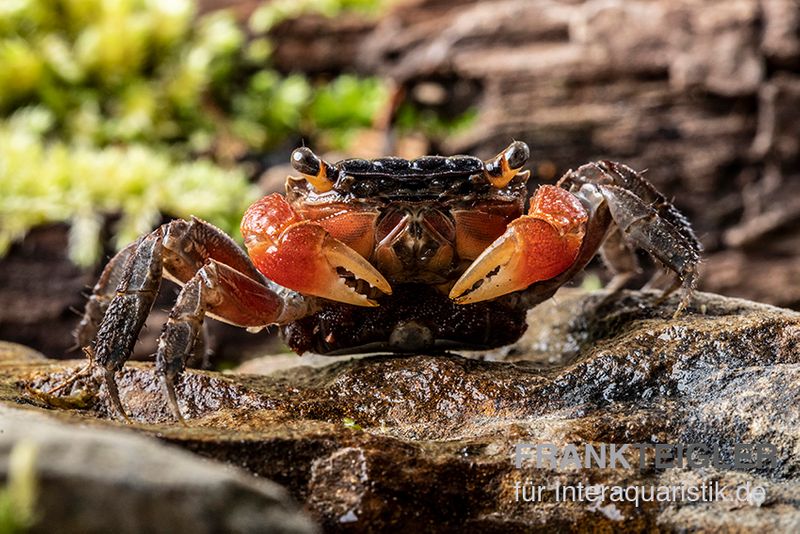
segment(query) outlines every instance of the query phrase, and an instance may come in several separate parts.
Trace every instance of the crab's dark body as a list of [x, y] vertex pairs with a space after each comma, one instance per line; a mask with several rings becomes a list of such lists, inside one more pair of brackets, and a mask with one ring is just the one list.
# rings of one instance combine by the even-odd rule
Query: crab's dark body
[[[484, 166], [483, 160], [470, 156], [428, 156], [412, 160], [392, 157], [371, 160], [357, 159], [349, 159], [333, 164], [328, 164], [328, 177], [333, 183], [332, 193], [342, 199], [399, 200], [415, 201], [440, 199], [449, 196], [486, 192], [491, 188], [490, 184], [481, 182]], [[302, 172], [318, 172], [312, 163], [303, 167]], [[321, 201], [334, 195], [316, 195], [313, 188], [309, 192], [314, 196], [321, 196]]]
[[[373, 294], [380, 307], [367, 308], [326, 301], [311, 315], [281, 327], [281, 333], [288, 346], [298, 353], [310, 352], [331, 354], [384, 351], [413, 352], [428, 350], [480, 349], [501, 346], [515, 341], [525, 329], [525, 310], [499, 300], [459, 306], [432, 285], [450, 285], [458, 279], [474, 258], [459, 258], [455, 244], [456, 213], [469, 211], [482, 204], [500, 209], [508, 222], [522, 215], [527, 191], [524, 176], [510, 182], [504, 188], [496, 188], [485, 178], [486, 162], [471, 156], [426, 156], [411, 160], [393, 157], [370, 160], [350, 159], [327, 165], [326, 174], [332, 183], [332, 190], [320, 194], [304, 178], [287, 182], [287, 199], [298, 211], [343, 202], [359, 205], [362, 211], [376, 213], [376, 249], [382, 237], [393, 235], [392, 257], [400, 260], [402, 270], [382, 266], [376, 250], [368, 257], [395, 288], [391, 295]], [[448, 246], [453, 252], [451, 260], [432, 266], [426, 261], [443, 248]], [[324, 163], [310, 156], [308, 163], [297, 167], [304, 174], [316, 174]]]
[[333, 355], [368, 352], [418, 353], [422, 351], [463, 350], [476, 350], [503, 346], [515, 342], [526, 329], [526, 309], [512, 305], [507, 298], [464, 305], [458, 305], [434, 288], [424, 284], [399, 285], [394, 294], [381, 299], [379, 308], [366, 308], [328, 301], [318, 312], [281, 327], [282, 338], [291, 349], [299, 353], [308, 352]]
[[[432, 200], [453, 195], [467, 195], [476, 191], [476, 179], [482, 176], [483, 162], [477, 158], [464, 156], [460, 157], [448, 157], [429, 156], [409, 161], [399, 158], [385, 158], [374, 160], [345, 160], [338, 165], [339, 176], [334, 186], [335, 190], [361, 198], [414, 201], [427, 199]], [[486, 184], [484, 190], [488, 190], [490, 184]]]

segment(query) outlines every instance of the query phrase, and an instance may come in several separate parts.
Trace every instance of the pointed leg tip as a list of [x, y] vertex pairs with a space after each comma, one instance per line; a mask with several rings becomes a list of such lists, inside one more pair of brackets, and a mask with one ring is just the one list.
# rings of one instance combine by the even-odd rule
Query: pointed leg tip
[[174, 383], [167, 375], [163, 374], [160, 377], [161, 384], [170, 410], [178, 423], [185, 425], [186, 421], [182, 415], [178, 401]]
[[115, 377], [115, 372], [107, 369], [103, 372], [103, 378], [108, 392], [111, 403], [112, 409], [116, 416], [122, 419], [125, 423], [129, 424], [133, 423], [126, 413], [121, 401]]
[[682, 297], [676, 310], [672, 316], [673, 319], [678, 319], [682, 317], [688, 311], [692, 296], [693, 296], [693, 291], [688, 289], [683, 297]]

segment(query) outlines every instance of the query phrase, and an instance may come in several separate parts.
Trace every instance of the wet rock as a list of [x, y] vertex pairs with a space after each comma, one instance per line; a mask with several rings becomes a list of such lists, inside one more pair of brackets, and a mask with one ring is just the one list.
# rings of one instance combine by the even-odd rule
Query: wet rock
[[[136, 429], [204, 456], [236, 465], [285, 485], [327, 529], [359, 531], [404, 528], [483, 531], [574, 530], [601, 529], [636, 532], [643, 529], [792, 531], [800, 525], [800, 314], [765, 305], [700, 293], [687, 314], [673, 320], [676, 298], [659, 305], [654, 293], [626, 292], [612, 296], [563, 291], [531, 312], [528, 332], [515, 345], [487, 353], [295, 359], [269, 357], [248, 364], [244, 371], [269, 374], [186, 372], [177, 391], [188, 425], [173, 423], [150, 364], [132, 363], [118, 376], [122, 398]], [[13, 359], [0, 366], [1, 397], [71, 422], [123, 427], [110, 414], [105, 391], [83, 377], [55, 397], [42, 394], [82, 365]], [[513, 465], [517, 443], [576, 445], [646, 444], [645, 464], [611, 469]], [[695, 487], [761, 487], [764, 494], [748, 494], [741, 499], [692, 502], [686, 499], [592, 502], [582, 499], [555, 502], [555, 485], [577, 485]], [[694, 444], [719, 447], [720, 465], [655, 469], [653, 444]], [[766, 443], [775, 446], [778, 461], [758, 467], [731, 466], [736, 443]], [[544, 486], [540, 502], [522, 502], [519, 488], [528, 484]]]
[[10, 456], [24, 448], [32, 455], [34, 468], [31, 477], [37, 488], [34, 501], [35, 532], [85, 533], [92, 532], [176, 532], [197, 533], [226, 532], [281, 532], [304, 533], [317, 531], [312, 522], [297, 507], [283, 488], [266, 480], [260, 480], [238, 469], [213, 463], [129, 431], [112, 431], [94, 426], [82, 427], [60, 423], [42, 415], [2, 406], [0, 410], [0, 471], [8, 478]]

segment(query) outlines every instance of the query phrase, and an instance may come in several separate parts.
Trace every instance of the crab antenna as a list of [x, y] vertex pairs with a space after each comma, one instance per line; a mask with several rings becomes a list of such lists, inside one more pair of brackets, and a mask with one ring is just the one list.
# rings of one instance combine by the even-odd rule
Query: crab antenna
[[293, 168], [302, 174], [307, 181], [312, 185], [317, 192], [322, 193], [329, 191], [333, 188], [334, 182], [328, 177], [333, 169], [331, 165], [320, 158], [310, 149], [306, 147], [302, 147], [294, 150], [291, 156], [291, 163]]
[[515, 141], [504, 150], [492, 159], [484, 162], [485, 174], [490, 183], [496, 188], [503, 188], [518, 174], [527, 161], [530, 155], [530, 151], [526, 143], [519, 141]]

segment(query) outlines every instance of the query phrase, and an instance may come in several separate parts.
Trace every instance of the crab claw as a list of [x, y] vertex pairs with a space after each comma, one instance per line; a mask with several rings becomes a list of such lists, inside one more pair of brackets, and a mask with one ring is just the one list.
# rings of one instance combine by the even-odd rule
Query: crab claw
[[242, 229], [249, 255], [260, 272], [276, 283], [304, 294], [317, 296], [359, 306], [377, 306], [376, 302], [356, 290], [359, 280], [364, 282], [386, 294], [391, 294], [391, 287], [384, 277], [363, 257], [354, 250], [332, 236], [321, 226], [315, 222], [301, 219], [280, 195], [269, 195], [249, 208], [243, 220]]
[[475, 260], [455, 283], [449, 294], [450, 298], [461, 304], [483, 301], [526, 288], [535, 282], [552, 278], [563, 272], [574, 263], [578, 255], [586, 229], [587, 213], [580, 201], [566, 190], [553, 186], [544, 185], [539, 188], [531, 202], [529, 213], [511, 222], [504, 233]]

